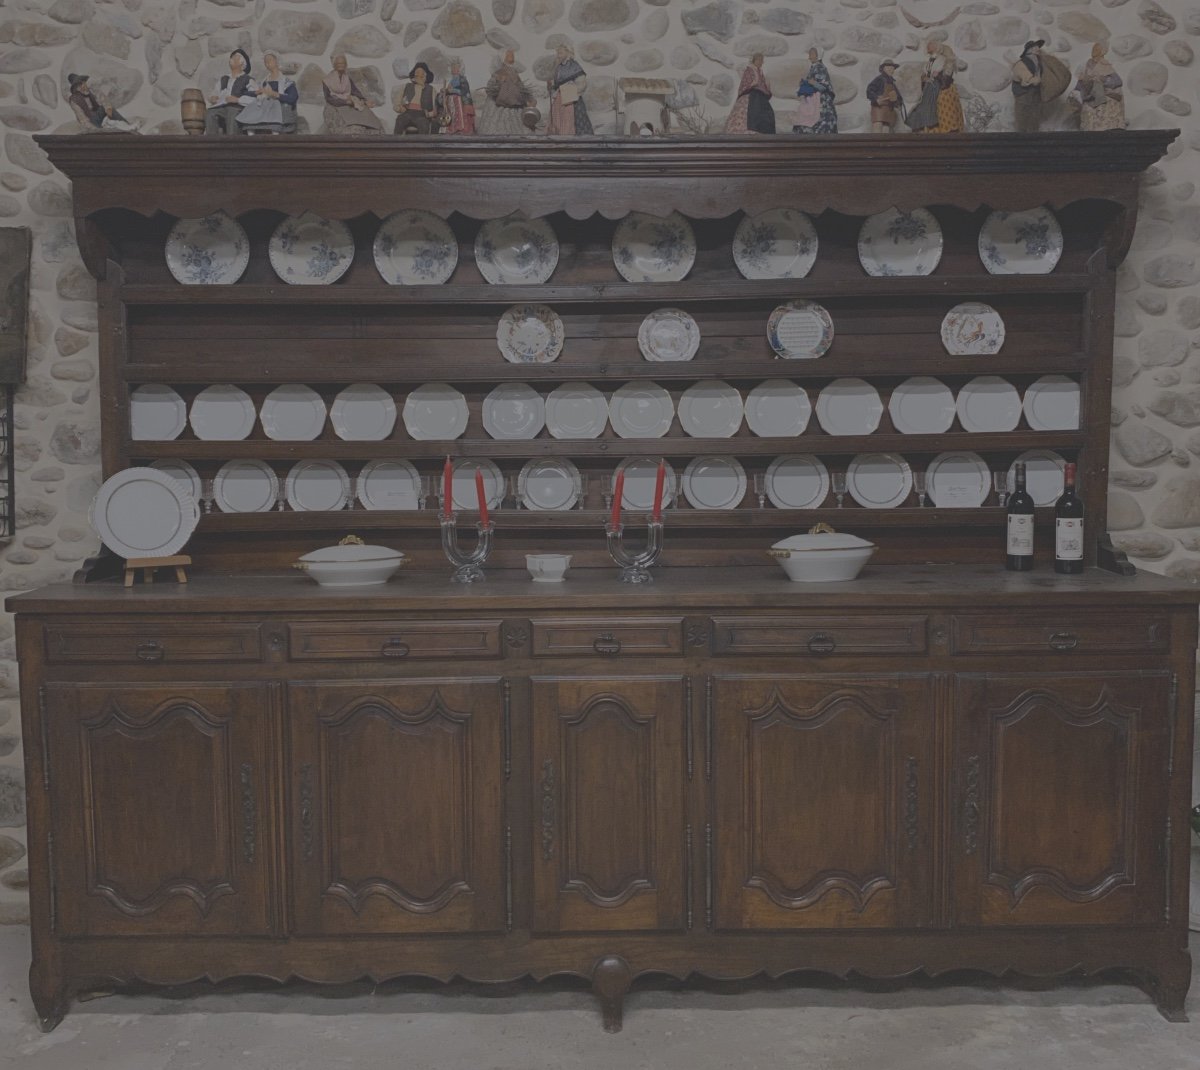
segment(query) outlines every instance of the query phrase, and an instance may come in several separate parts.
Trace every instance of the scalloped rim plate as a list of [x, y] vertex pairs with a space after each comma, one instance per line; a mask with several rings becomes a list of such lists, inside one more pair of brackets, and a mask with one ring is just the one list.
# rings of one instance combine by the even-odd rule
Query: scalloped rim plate
[[215, 384], [202, 390], [193, 398], [189, 415], [189, 421], [196, 438], [207, 441], [238, 441], [246, 439], [252, 432], [258, 416], [252, 398], [238, 387], [230, 384]]
[[787, 379], [774, 379], [761, 382], [750, 391], [744, 402], [745, 420], [750, 429], [756, 436], [779, 438], [800, 436], [806, 430], [812, 414], [812, 405], [807, 393], [799, 384]]
[[659, 384], [650, 382], [626, 383], [615, 390], [609, 400], [609, 422], [618, 436], [627, 439], [642, 439], [661, 438], [669, 432], [675, 416], [675, 406], [668, 391]]
[[330, 409], [329, 418], [337, 436], [344, 441], [383, 441], [391, 435], [395, 427], [397, 415], [395, 400], [389, 392], [376, 384], [368, 383], [355, 383], [346, 387], [337, 394]]
[[136, 441], [168, 441], [176, 439], [188, 425], [188, 407], [183, 398], [172, 387], [162, 384], [143, 384], [130, 393], [129, 411], [130, 437]]
[[710, 379], [696, 382], [682, 393], [678, 405], [678, 414], [681, 427], [688, 436], [700, 438], [729, 438], [736, 434], [742, 424], [744, 416], [744, 404], [741, 394], [730, 384], [720, 380]]
[[180, 219], [172, 226], [164, 247], [164, 255], [169, 271], [176, 280], [185, 285], [230, 285], [236, 283], [244, 273], [249, 263], [250, 245], [247, 233], [238, 221], [222, 210], [204, 217]]
[[324, 428], [327, 416], [327, 408], [321, 396], [308, 386], [301, 384], [283, 384], [272, 390], [264, 400], [259, 415], [263, 431], [269, 439], [281, 441], [311, 441], [319, 437]]
[[463, 394], [448, 383], [428, 383], [420, 386], [409, 393], [405, 400], [402, 412], [403, 421], [409, 436], [418, 441], [447, 441], [457, 439], [465, 433], [469, 420], [468, 404]]
[[545, 401], [539, 393], [526, 383], [506, 383], [496, 386], [484, 399], [482, 405], [482, 420], [485, 431], [492, 438], [498, 440], [527, 440], [536, 438], [546, 424]]
[[953, 392], [942, 380], [929, 376], [914, 376], [897, 385], [889, 398], [888, 409], [895, 430], [903, 434], [933, 434], [944, 433], [952, 427], [956, 413], [956, 400]]
[[956, 401], [956, 410], [959, 421], [964, 430], [974, 433], [1010, 432], [1018, 426], [1022, 412], [1021, 396], [1014, 385], [1003, 377], [992, 375], [977, 376], [960, 388]]
[[873, 277], [923, 276], [931, 274], [939, 264], [943, 248], [943, 235], [936, 218], [925, 207], [903, 212], [894, 207], [866, 218], [860, 229], [857, 246], [860, 263], [866, 273]]
[[863, 379], [855, 377], [844, 377], [832, 381], [821, 390], [817, 400], [816, 411], [819, 424], [827, 434], [838, 436], [871, 434], [878, 428], [884, 407], [879, 394], [875, 387]]
[[574, 440], [594, 439], [602, 434], [609, 422], [609, 402], [599, 390], [587, 383], [577, 382], [567, 382], [552, 391], [546, 399], [546, 426], [552, 438]]
[[985, 269], [992, 274], [1049, 274], [1057, 265], [1063, 252], [1064, 242], [1061, 227], [1053, 212], [1043, 206], [1023, 211], [993, 211], [984, 222], [978, 236], [978, 252]]
[[1079, 430], [1081, 391], [1079, 383], [1064, 375], [1053, 374], [1041, 377], [1027, 387], [1022, 404], [1022, 409], [1028, 426], [1034, 431]]
[[790, 208], [778, 208], [742, 218], [733, 238], [733, 254], [735, 265], [744, 278], [755, 280], [803, 278], [810, 272], [818, 256], [819, 240], [813, 221], [806, 213]]

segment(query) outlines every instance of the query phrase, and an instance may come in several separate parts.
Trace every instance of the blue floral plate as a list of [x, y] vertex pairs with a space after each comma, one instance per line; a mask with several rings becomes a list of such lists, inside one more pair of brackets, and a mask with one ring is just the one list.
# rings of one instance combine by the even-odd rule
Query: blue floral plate
[[353, 238], [348, 227], [340, 221], [323, 219], [310, 211], [299, 216], [286, 219], [274, 230], [269, 245], [269, 257], [272, 267], [280, 279], [290, 284], [307, 285], [329, 285], [343, 276], [353, 261], [355, 251]]

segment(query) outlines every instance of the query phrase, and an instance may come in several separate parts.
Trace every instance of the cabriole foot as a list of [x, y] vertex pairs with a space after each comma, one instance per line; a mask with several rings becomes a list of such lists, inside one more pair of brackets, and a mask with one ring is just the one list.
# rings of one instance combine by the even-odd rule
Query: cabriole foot
[[620, 1032], [623, 1024], [623, 1002], [632, 982], [632, 971], [627, 961], [618, 956], [606, 956], [597, 962], [593, 970], [592, 981], [593, 991], [600, 1003], [603, 1016], [603, 1026], [606, 1031], [612, 1033]]

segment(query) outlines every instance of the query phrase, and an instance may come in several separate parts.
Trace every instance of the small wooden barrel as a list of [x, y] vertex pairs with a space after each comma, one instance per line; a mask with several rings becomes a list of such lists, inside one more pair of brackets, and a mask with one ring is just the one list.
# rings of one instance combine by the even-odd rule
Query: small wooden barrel
[[202, 90], [195, 88], [187, 88], [182, 91], [181, 98], [181, 114], [182, 124], [186, 132], [191, 135], [198, 135], [203, 133], [205, 125], [206, 105]]

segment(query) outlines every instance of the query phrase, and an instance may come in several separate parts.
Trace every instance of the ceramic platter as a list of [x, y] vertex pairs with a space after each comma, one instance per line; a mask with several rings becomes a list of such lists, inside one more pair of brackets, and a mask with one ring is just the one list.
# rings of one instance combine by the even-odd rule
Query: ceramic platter
[[536, 438], [545, 425], [545, 400], [528, 384], [514, 383], [500, 385], [493, 389], [483, 401], [482, 410], [483, 425], [487, 434], [495, 440], [524, 440]]
[[911, 469], [904, 457], [891, 453], [875, 453], [856, 456], [847, 468], [847, 489], [856, 502], [865, 508], [893, 508], [902, 504], [910, 494], [913, 484]]
[[400, 459], [370, 461], [359, 471], [355, 486], [355, 494], [360, 503], [368, 510], [388, 510], [411, 511], [419, 508], [422, 495], [420, 477], [416, 469], [410, 462]]
[[878, 277], [930, 275], [942, 259], [943, 237], [938, 221], [928, 210], [920, 208], [905, 212], [892, 208], [867, 218], [859, 231], [858, 253], [861, 264], [868, 275]]
[[675, 414], [675, 407], [668, 390], [655, 383], [639, 383], [627, 383], [613, 392], [609, 401], [609, 420], [618, 437], [632, 439], [660, 438], [666, 435], [670, 428]]
[[388, 438], [394, 430], [397, 414], [395, 402], [390, 393], [376, 384], [360, 383], [347, 386], [335, 398], [330, 410], [330, 422], [339, 438], [346, 441], [380, 441]]
[[500, 506], [505, 495], [506, 483], [500, 470], [491, 460], [480, 458], [465, 458], [455, 462], [453, 468], [452, 497], [454, 511], [478, 512], [478, 496], [475, 477], [477, 471], [482, 473], [485, 499], [489, 510], [495, 510]]
[[1047, 208], [1040, 207], [1018, 212], [995, 211], [988, 216], [981, 229], [978, 239], [979, 255], [987, 271], [992, 274], [1044, 274], [1052, 272], [1063, 252], [1064, 242], [1061, 228], [1054, 214]]
[[505, 311], [501, 317], [497, 329], [497, 343], [504, 358], [511, 363], [550, 363], [557, 359], [562, 350], [565, 334], [562, 320], [550, 307], [540, 304], [514, 305]]
[[307, 386], [299, 384], [284, 384], [272, 390], [264, 400], [259, 415], [264, 432], [269, 439], [285, 441], [312, 441], [320, 435], [324, 427], [327, 415], [325, 403], [319, 394]]
[[541, 284], [549, 280], [557, 265], [560, 249], [552, 227], [544, 218], [528, 219], [521, 212], [490, 221], [482, 225], [475, 239], [474, 250], [477, 265], [485, 280], [491, 284]]
[[373, 258], [381, 277], [390, 285], [428, 285], [446, 283], [453, 274], [458, 260], [458, 243], [448, 223], [432, 213], [424, 210], [402, 210], [384, 220], [376, 234], [373, 244]]
[[847, 377], [835, 380], [822, 389], [818, 397], [816, 412], [821, 427], [830, 435], [865, 435], [873, 433], [878, 427], [883, 410], [883, 404], [876, 389], [861, 378]]
[[546, 400], [546, 426], [551, 436], [557, 439], [592, 439], [600, 436], [609, 422], [609, 403], [601, 392], [587, 383], [572, 382], [563, 384], [550, 393]]
[[936, 378], [923, 376], [906, 379], [894, 389], [889, 400], [888, 409], [895, 430], [903, 434], [933, 434], [945, 432], [952, 426], [956, 411], [955, 396], [948, 386]]
[[980, 507], [992, 489], [992, 476], [987, 464], [978, 454], [968, 451], [955, 451], [938, 454], [929, 465], [926, 472], [926, 489], [934, 505], [940, 508]]
[[[623, 509], [640, 512], [652, 511], [659, 461], [651, 458], [627, 458], [619, 464], [614, 473], [611, 486], [615, 493], [616, 474], [625, 473], [621, 505]], [[678, 481], [673, 466], [666, 462], [662, 508], [668, 508], [675, 500], [678, 493]]]
[[1063, 375], [1047, 375], [1038, 379], [1027, 388], [1024, 396], [1023, 409], [1028, 426], [1034, 431], [1075, 430], [1079, 429], [1080, 411], [1080, 388], [1078, 383]]
[[952, 355], [989, 355], [999, 353], [1005, 340], [1005, 325], [999, 313], [989, 305], [979, 302], [964, 302], [951, 309], [944, 318], [941, 327], [941, 339], [948, 353]]
[[189, 491], [195, 501], [201, 502], [203, 498], [203, 481], [194, 467], [187, 461], [180, 459], [165, 459], [152, 462], [149, 467], [166, 475], [183, 484]]
[[136, 467], [119, 472], [104, 482], [93, 501], [89, 515], [91, 525], [105, 546], [120, 558], [164, 557], [179, 553], [194, 531], [199, 519], [198, 503], [185, 485], [162, 471], [147, 467]]
[[182, 397], [171, 387], [160, 384], [144, 384], [133, 391], [130, 396], [130, 432], [132, 440], [143, 441], [166, 441], [176, 439], [187, 426], [187, 406]]
[[1025, 452], [1016, 458], [1008, 470], [1007, 489], [1010, 494], [1016, 490], [1015, 464], [1020, 461], [1026, 465], [1026, 480], [1027, 490], [1037, 507], [1054, 505], [1062, 494], [1065, 483], [1065, 459], [1055, 451], [1036, 449]]
[[172, 228], [165, 244], [165, 256], [168, 268], [176, 281], [191, 285], [226, 285], [236, 283], [248, 265], [251, 246], [246, 232], [237, 221], [222, 211], [202, 218], [180, 219]]
[[746, 422], [754, 434], [760, 437], [793, 437], [804, 433], [810, 420], [812, 408], [807, 394], [804, 389], [792, 381], [783, 379], [773, 379], [764, 381], [755, 386], [746, 397], [744, 405]]
[[776, 354], [786, 359], [808, 359], [819, 358], [827, 352], [834, 338], [834, 325], [828, 312], [822, 305], [809, 301], [797, 300], [789, 302], [774, 309], [768, 320], [767, 335], [769, 343]]
[[733, 242], [734, 261], [740, 273], [747, 279], [780, 279], [803, 278], [808, 274], [816, 260], [818, 249], [818, 237], [811, 219], [804, 213], [793, 209], [781, 208], [769, 210], [753, 217], [747, 216], [738, 225]]
[[823, 503], [829, 491], [830, 481], [826, 467], [817, 457], [809, 455], [788, 455], [775, 458], [768, 467], [765, 478], [765, 490], [767, 497], [778, 509], [801, 509], [816, 508]]
[[627, 282], [642, 283], [682, 281], [694, 265], [697, 249], [695, 235], [689, 222], [676, 211], [663, 218], [635, 211], [623, 218], [616, 228], [612, 242], [613, 259], [619, 273]]
[[960, 424], [967, 432], [1001, 432], [1013, 430], [1018, 425], [1021, 415], [1021, 398], [1015, 387], [1008, 381], [998, 376], [988, 375], [973, 378], [961, 388], [957, 397], [956, 408]]
[[334, 511], [344, 509], [349, 502], [352, 484], [347, 473], [339, 462], [328, 460], [305, 460], [297, 463], [290, 470], [285, 481], [284, 490], [287, 503], [294, 511]]
[[736, 434], [743, 422], [744, 406], [740, 393], [729, 384], [718, 380], [703, 380], [687, 388], [680, 397], [678, 408], [680, 424], [687, 436], [702, 438], [729, 438]]
[[233, 385], [221, 384], [207, 387], [199, 392], [192, 401], [189, 419], [193, 431], [198, 439], [216, 441], [232, 441], [246, 439], [253, 430], [257, 415], [253, 401], [247, 393]]
[[421, 441], [453, 440], [462, 436], [466, 430], [469, 418], [469, 411], [465, 397], [454, 387], [445, 383], [429, 383], [414, 389], [405, 400], [402, 416], [406, 430], [413, 439]]
[[736, 458], [731, 456], [706, 456], [693, 458], [686, 467], [682, 481], [683, 494], [693, 508], [703, 510], [726, 510], [736, 508], [744, 498], [747, 488], [747, 480], [744, 468]]
[[572, 509], [579, 503], [582, 493], [582, 478], [577, 468], [570, 460], [563, 458], [541, 458], [528, 461], [518, 475], [517, 494], [522, 505], [528, 509], [538, 511], [563, 511]]
[[643, 319], [638, 332], [638, 345], [645, 359], [654, 362], [690, 361], [695, 357], [700, 342], [700, 332], [694, 319], [685, 311], [674, 308], [662, 308], [652, 312]]
[[349, 229], [342, 221], [325, 219], [309, 211], [301, 215], [284, 220], [272, 233], [268, 250], [271, 266], [280, 279], [290, 284], [329, 285], [342, 277], [352, 264], [355, 253], [354, 239]]
[[273, 469], [263, 461], [246, 459], [228, 461], [218, 471], [213, 482], [213, 498], [221, 512], [238, 513], [266, 512], [274, 508], [279, 496], [279, 481]]

